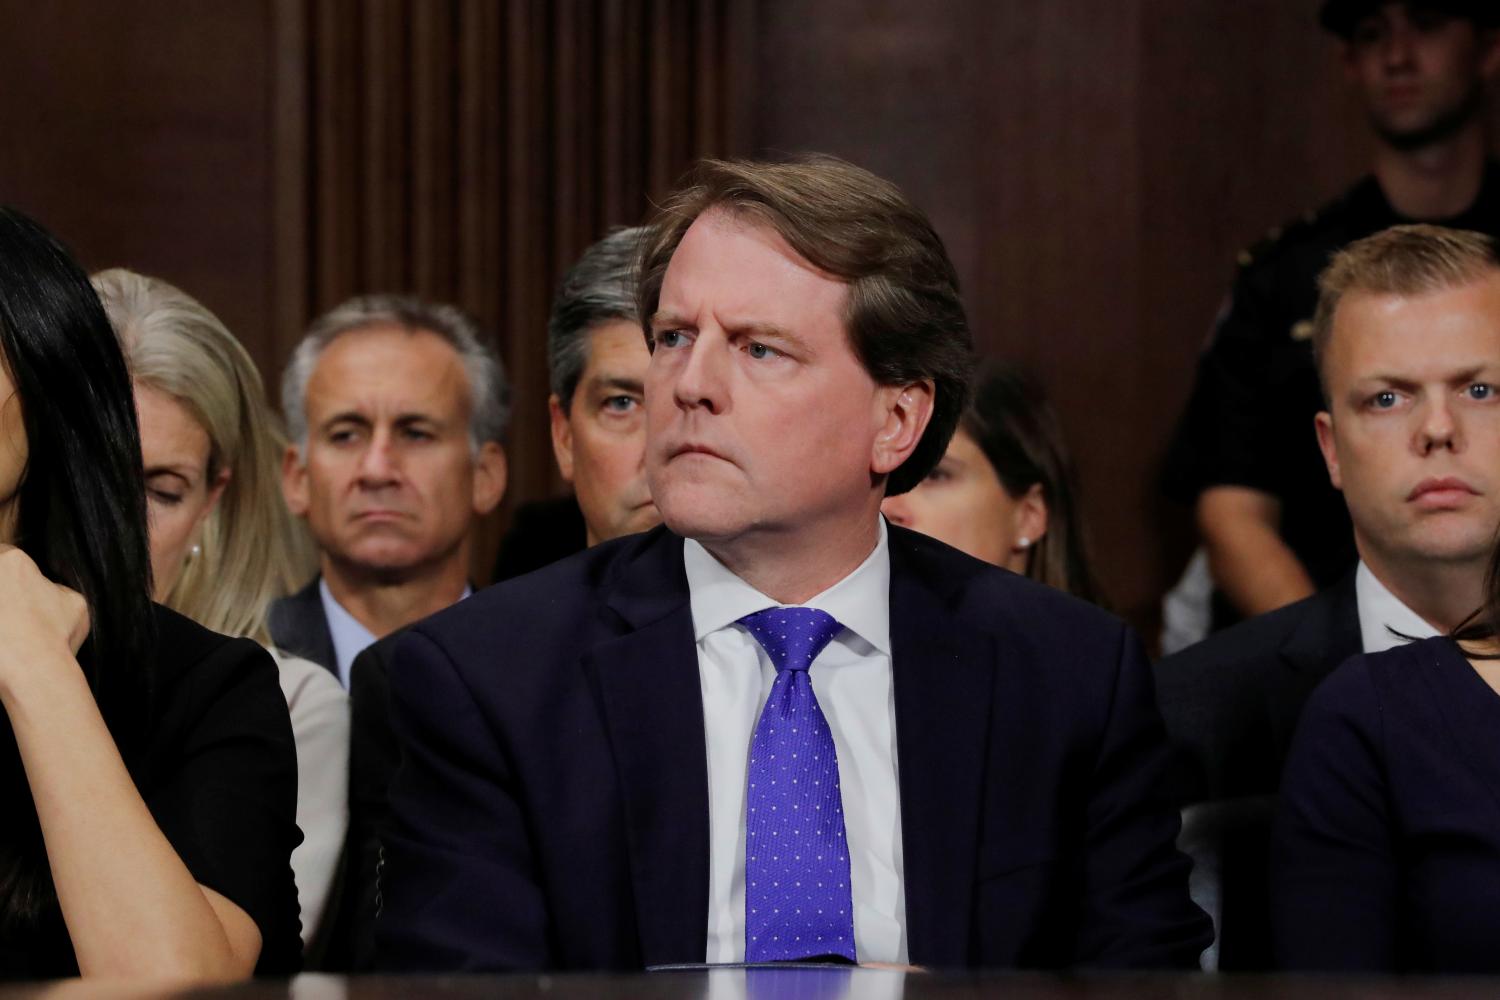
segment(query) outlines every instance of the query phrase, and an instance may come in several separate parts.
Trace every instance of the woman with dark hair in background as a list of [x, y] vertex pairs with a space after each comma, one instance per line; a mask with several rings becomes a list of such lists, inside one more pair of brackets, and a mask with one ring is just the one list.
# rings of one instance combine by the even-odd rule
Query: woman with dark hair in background
[[893, 523], [928, 534], [971, 555], [1091, 601], [1100, 601], [1100, 592], [1091, 573], [1076, 495], [1076, 479], [1056, 416], [1038, 383], [1015, 366], [993, 362], [981, 372], [971, 404], [938, 466], [913, 491], [885, 500], [881, 509]]
[[289, 858], [298, 836], [294, 822], [296, 761], [287, 713], [271, 658], [252, 641], [226, 639], [152, 604], [144, 486], [131, 383], [117, 340], [87, 277], [52, 236], [13, 209], [0, 211], [0, 710], [0, 978], [49, 978], [74, 975], [215, 981], [294, 971], [298, 963], [297, 906]]

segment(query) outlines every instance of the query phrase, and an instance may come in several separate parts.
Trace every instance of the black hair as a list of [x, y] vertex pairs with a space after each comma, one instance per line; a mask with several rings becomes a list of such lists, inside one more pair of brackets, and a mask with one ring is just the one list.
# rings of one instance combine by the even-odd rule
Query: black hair
[[[16, 496], [17, 544], [49, 579], [78, 591], [87, 603], [91, 631], [78, 658], [103, 717], [127, 764], [135, 760], [149, 722], [154, 637], [144, 478], [132, 386], [120, 346], [85, 272], [53, 236], [21, 212], [0, 206], [0, 356], [16, 394], [7, 405], [20, 405], [28, 455]], [[7, 721], [0, 744], [0, 798], [8, 818], [0, 828], [0, 925], [35, 919], [56, 898], [28, 789]]]
[[1009, 495], [1018, 499], [1039, 483], [1047, 506], [1047, 531], [1029, 553], [1027, 575], [1089, 601], [1103, 603], [1102, 592], [1091, 569], [1086, 533], [1081, 515], [1076, 474], [1055, 413], [1039, 383], [1023, 369], [1001, 362], [991, 362], [981, 370], [970, 405], [959, 424], [981, 449]]

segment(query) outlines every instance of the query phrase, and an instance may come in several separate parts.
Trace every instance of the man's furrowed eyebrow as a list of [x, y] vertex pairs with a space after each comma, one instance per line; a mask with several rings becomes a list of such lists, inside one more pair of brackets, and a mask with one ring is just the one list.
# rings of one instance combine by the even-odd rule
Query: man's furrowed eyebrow
[[672, 312], [662, 310], [654, 314], [650, 319], [649, 325], [653, 328], [665, 327], [666, 328], [691, 326], [690, 322]]
[[602, 373], [589, 378], [590, 386], [606, 390], [616, 390], [626, 392], [643, 393], [643, 382], [639, 379], [613, 375], [606, 373]]
[[347, 410], [333, 414], [319, 424], [320, 428], [325, 429], [341, 423], [350, 423], [365, 427], [372, 426], [372, 421], [364, 414], [355, 410]]
[[775, 339], [794, 346], [805, 346], [804, 340], [794, 332], [775, 323], [756, 321], [733, 323], [729, 328], [732, 333], [759, 339]]

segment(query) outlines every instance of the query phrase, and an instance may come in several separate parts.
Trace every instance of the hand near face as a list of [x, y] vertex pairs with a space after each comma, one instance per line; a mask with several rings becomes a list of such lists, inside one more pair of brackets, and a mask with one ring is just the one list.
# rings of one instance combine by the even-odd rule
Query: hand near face
[[25, 552], [11, 545], [0, 545], [0, 660], [0, 697], [8, 700], [21, 682], [31, 680], [54, 664], [70, 663], [88, 634], [89, 616], [86, 602], [77, 592], [48, 580]]

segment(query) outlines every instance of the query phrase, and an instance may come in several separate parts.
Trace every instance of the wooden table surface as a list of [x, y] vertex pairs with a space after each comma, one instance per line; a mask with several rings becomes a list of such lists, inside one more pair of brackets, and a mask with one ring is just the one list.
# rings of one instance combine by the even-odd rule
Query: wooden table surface
[[662, 972], [627, 975], [391, 976], [344, 977], [305, 975], [292, 980], [264, 980], [222, 989], [173, 990], [141, 985], [73, 982], [0, 985], [0, 1000], [151, 1000], [155, 998], [234, 998], [238, 1000], [406, 1000], [412, 998], [459, 1000], [542, 998], [549, 1000], [847, 1000], [1160, 1000], [1448, 1000], [1500, 996], [1500, 979], [1355, 979], [1324, 977], [1179, 975], [1048, 976], [1021, 974], [949, 974], [888, 972], [875, 970], [776, 969]]

